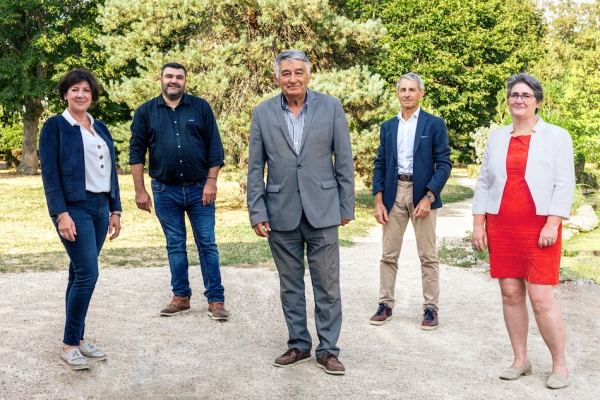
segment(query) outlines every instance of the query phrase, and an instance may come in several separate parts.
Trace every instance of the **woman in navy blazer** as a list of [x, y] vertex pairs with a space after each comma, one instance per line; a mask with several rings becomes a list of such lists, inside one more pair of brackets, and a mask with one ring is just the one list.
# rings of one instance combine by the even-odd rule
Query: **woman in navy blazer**
[[473, 203], [474, 226], [472, 235], [473, 245], [481, 252], [489, 242], [491, 277], [499, 279], [503, 302], [504, 318], [514, 352], [514, 363], [500, 374], [501, 379], [513, 380], [533, 372], [527, 356], [528, 314], [526, 299], [528, 294], [539, 330], [552, 355], [553, 364], [552, 373], [547, 381], [547, 386], [554, 389], [568, 386], [568, 372], [564, 354], [565, 340], [565, 326], [561, 312], [554, 298], [554, 285], [558, 284], [561, 252], [561, 220], [569, 218], [575, 183], [573, 149], [570, 135], [562, 128], [545, 122], [536, 115], [543, 98], [543, 90], [539, 81], [531, 75], [522, 73], [507, 79], [507, 100], [513, 123], [490, 133], [477, 182]]
[[60, 98], [67, 103], [67, 109], [60, 115], [50, 118], [43, 126], [40, 137], [40, 157], [45, 194], [50, 215], [70, 259], [68, 283], [66, 293], [66, 319], [63, 343], [60, 353], [60, 362], [72, 369], [88, 369], [88, 360], [105, 360], [107, 355], [84, 339], [85, 318], [98, 276], [98, 256], [107, 235], [111, 233], [110, 240], [116, 239], [120, 232], [121, 206], [113, 140], [106, 126], [86, 112], [92, 102], [97, 100], [100, 93], [100, 87], [94, 75], [85, 69], [77, 69], [68, 72], [61, 80], [58, 86]]

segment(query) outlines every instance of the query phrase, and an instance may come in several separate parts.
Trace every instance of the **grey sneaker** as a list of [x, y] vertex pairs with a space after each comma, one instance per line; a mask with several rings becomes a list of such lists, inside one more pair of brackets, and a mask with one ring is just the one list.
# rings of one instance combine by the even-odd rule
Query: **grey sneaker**
[[83, 356], [91, 361], [98, 361], [105, 360], [107, 357], [105, 353], [95, 348], [93, 344], [85, 340], [84, 343], [80, 345], [79, 350]]
[[60, 356], [60, 362], [67, 367], [73, 370], [88, 369], [89, 367], [88, 363], [86, 359], [77, 348], [70, 350], [66, 352], [61, 347]]

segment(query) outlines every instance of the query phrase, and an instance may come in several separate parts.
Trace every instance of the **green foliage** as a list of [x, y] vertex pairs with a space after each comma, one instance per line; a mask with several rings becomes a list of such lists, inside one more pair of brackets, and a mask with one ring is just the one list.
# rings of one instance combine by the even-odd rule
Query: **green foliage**
[[600, 170], [594, 168], [590, 168], [586, 166], [583, 171], [580, 183], [588, 187], [596, 190], [600, 188]]
[[367, 186], [371, 187], [373, 172], [373, 163], [376, 157], [379, 144], [379, 129], [383, 120], [395, 115], [394, 108], [390, 105], [396, 101], [387, 84], [379, 75], [373, 75], [368, 68], [364, 67], [352, 67], [346, 70], [334, 70], [330, 72], [315, 75], [310, 86], [313, 90], [329, 94], [341, 99], [347, 117], [352, 139], [355, 170], [357, 174]]
[[8, 126], [4, 126], [0, 125], [0, 153], [3, 153], [8, 150], [20, 149], [22, 145], [23, 135], [23, 127], [18, 124], [13, 124]]
[[[597, 168], [600, 168], [600, 131], [597, 135], [593, 136], [584, 135], [575, 137], [573, 145], [577, 152], [583, 160], [584, 164], [585, 162], [595, 164]], [[582, 160], [577, 160], [580, 162]]]
[[582, 3], [569, 0], [560, 0], [550, 4], [549, 11], [550, 20], [548, 33], [544, 42], [546, 51], [543, 58], [530, 71], [540, 79], [544, 87], [545, 99], [539, 114], [547, 121], [559, 125], [568, 130], [573, 137], [575, 150], [585, 156], [585, 162], [600, 163], [600, 76], [598, 72], [600, 68], [600, 1], [589, 3]]
[[585, 167], [585, 155], [581, 152], [575, 152], [574, 157], [574, 161], [575, 173], [576, 181], [580, 183], [583, 178], [583, 174]]
[[575, 188], [573, 200], [570, 213], [572, 215], [574, 215], [577, 209], [586, 203], [585, 201], [585, 197], [582, 189], [582, 185], [578, 184]]
[[120, 169], [124, 171], [130, 171], [129, 162], [129, 140], [131, 136], [130, 127], [130, 122], [125, 122], [121, 123], [112, 125], [110, 130], [115, 146], [116, 157], [117, 164]]
[[386, 83], [367, 68], [355, 65], [366, 65], [381, 50], [378, 45], [385, 32], [380, 23], [373, 21], [356, 22], [336, 14], [327, 1], [275, 0], [266, 1], [236, 0], [173, 0], [157, 3], [152, 0], [107, 0], [100, 9], [99, 21], [104, 33], [96, 41], [108, 52], [108, 63], [115, 71], [122, 69], [128, 73], [111, 81], [107, 88], [113, 100], [126, 104], [132, 109], [160, 93], [158, 81], [161, 65], [171, 61], [180, 62], [188, 68], [188, 92], [205, 98], [211, 105], [217, 118], [226, 152], [226, 169], [245, 171], [251, 114], [254, 105], [280, 92], [273, 82], [273, 60], [281, 50], [297, 47], [311, 58], [314, 81], [309, 85], [312, 89], [335, 95], [344, 102], [354, 141], [359, 152], [357, 159], [365, 163], [358, 168], [366, 177], [371, 175], [374, 133], [387, 110], [388, 90]]
[[468, 144], [475, 149], [475, 162], [479, 164], [482, 162], [487, 141], [490, 132], [494, 131], [500, 127], [497, 123], [493, 122], [487, 127], [480, 127], [473, 132], [472, 131], [469, 135], [473, 141]]
[[496, 113], [497, 95], [508, 76], [525, 68], [538, 57], [541, 49], [538, 44], [544, 32], [541, 16], [533, 1], [515, 0], [388, 0], [363, 2], [354, 0], [348, 0], [337, 7], [346, 13], [362, 20], [376, 16], [382, 19], [389, 32], [381, 42], [389, 50], [373, 62], [375, 71], [380, 73], [391, 85], [403, 74], [412, 71], [423, 76], [426, 90], [425, 109], [429, 104], [435, 113], [445, 118], [449, 130], [453, 161], [464, 163], [474, 160], [473, 150], [469, 145], [470, 140], [469, 133], [482, 126], [488, 126]]
[[[46, 106], [50, 106], [53, 112], [63, 111], [64, 105], [59, 102], [55, 93], [56, 84], [65, 71], [77, 67], [85, 67], [102, 72], [99, 67], [102, 56], [100, 49], [94, 45], [94, 38], [98, 32], [98, 26], [95, 22], [99, 0], [3, 0], [0, 4], [0, 105], [3, 109], [3, 116], [10, 119], [16, 114], [23, 118], [23, 160], [19, 170], [24, 173], [35, 173], [37, 169], [37, 137], [40, 119]], [[105, 96], [95, 109], [101, 114], [110, 114], [117, 107], [108, 103]]]

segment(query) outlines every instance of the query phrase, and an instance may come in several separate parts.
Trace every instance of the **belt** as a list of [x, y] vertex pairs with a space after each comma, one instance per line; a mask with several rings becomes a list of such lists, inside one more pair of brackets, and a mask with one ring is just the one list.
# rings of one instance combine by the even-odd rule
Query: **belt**
[[196, 184], [198, 182], [180, 182], [175, 185], [184, 186], [188, 186]]
[[411, 174], [401, 174], [399, 175], [398, 176], [398, 180], [401, 181], [408, 181], [412, 182], [413, 180], [413, 175]]

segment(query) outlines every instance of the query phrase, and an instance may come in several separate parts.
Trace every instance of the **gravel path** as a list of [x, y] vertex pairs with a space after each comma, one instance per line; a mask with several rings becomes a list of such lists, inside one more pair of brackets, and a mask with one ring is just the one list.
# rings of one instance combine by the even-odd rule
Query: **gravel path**
[[[93, 398], [112, 399], [166, 398], [257, 399], [268, 398], [303, 399], [314, 398], [371, 399], [483, 399], [529, 398], [600, 399], [600, 286], [585, 282], [571, 282], [560, 285], [556, 292], [567, 323], [567, 358], [572, 374], [570, 387], [557, 391], [546, 390], [545, 383], [551, 369], [550, 355], [531, 317], [529, 348], [534, 375], [510, 382], [497, 379], [498, 372], [511, 363], [511, 349], [503, 321], [498, 284], [484, 271], [441, 266], [440, 329], [428, 332], [420, 330], [422, 294], [416, 244], [409, 228], [400, 262], [394, 319], [380, 328], [367, 323], [376, 308], [381, 230], [375, 227], [369, 237], [361, 239], [355, 247], [341, 249], [341, 279], [344, 319], [339, 345], [341, 349], [340, 359], [348, 369], [345, 376], [329, 376], [309, 362], [287, 369], [273, 368], [272, 361], [286, 349], [287, 333], [280, 306], [277, 273], [271, 270], [223, 268], [223, 279], [231, 317], [228, 323], [214, 322], [206, 316], [199, 267], [191, 268], [191, 281], [196, 294], [192, 301], [193, 312], [170, 318], [159, 317], [158, 312], [170, 299], [169, 268], [102, 269], [87, 319], [87, 338], [109, 354], [109, 360], [94, 364], [90, 370], [73, 372], [59, 365], [57, 360], [62, 336], [64, 291], [67, 272], [0, 274], [0, 399]], [[471, 225], [469, 201], [445, 206], [438, 220], [439, 237], [462, 235]], [[308, 305], [313, 305], [310, 278], [306, 276]], [[309, 310], [310, 332], [316, 338], [312, 310]]]

